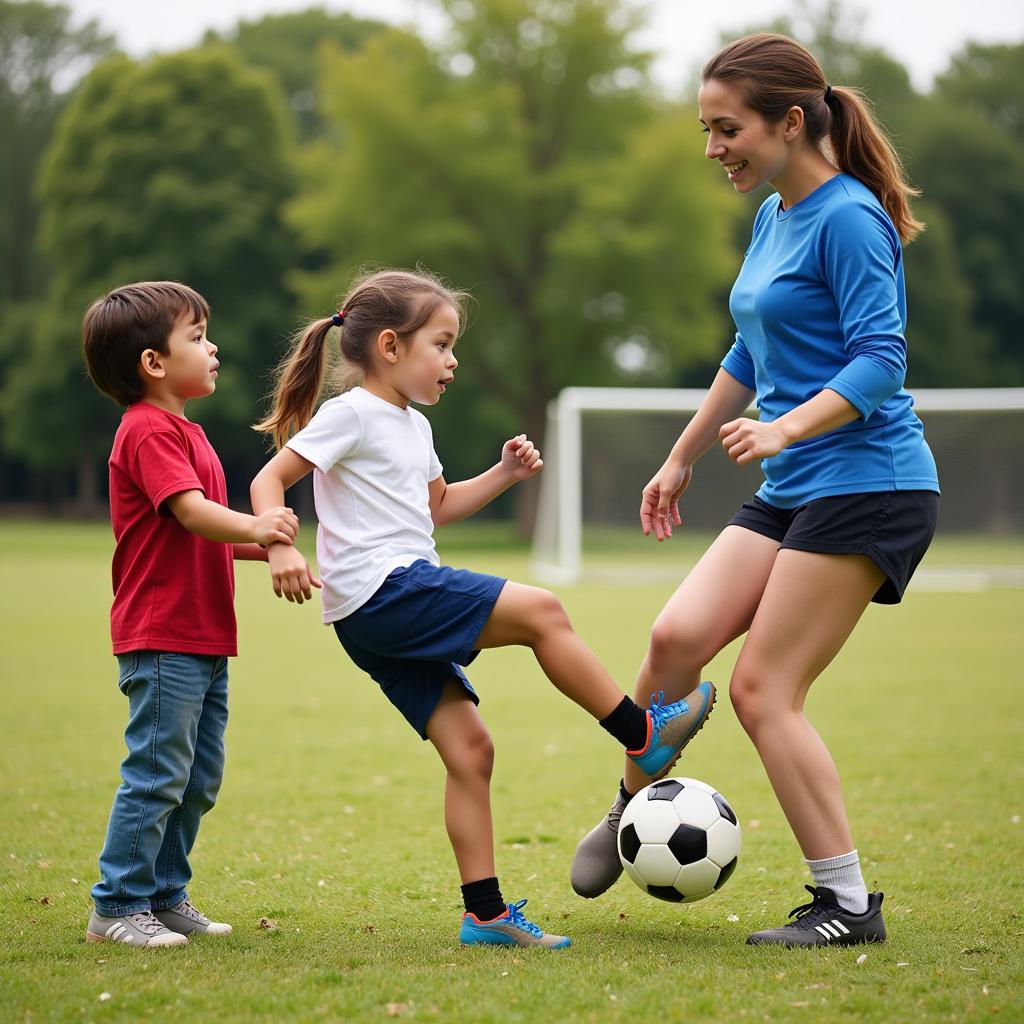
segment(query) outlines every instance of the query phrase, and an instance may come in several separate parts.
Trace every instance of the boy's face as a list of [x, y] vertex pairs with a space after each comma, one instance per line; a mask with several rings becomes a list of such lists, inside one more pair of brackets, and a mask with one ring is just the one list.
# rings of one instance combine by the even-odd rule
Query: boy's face
[[216, 358], [217, 347], [206, 338], [206, 320], [194, 321], [190, 314], [180, 318], [168, 337], [168, 354], [156, 353], [150, 350], [143, 354], [142, 374], [147, 386], [147, 393], [154, 397], [180, 403], [211, 394], [215, 390], [219, 362]]

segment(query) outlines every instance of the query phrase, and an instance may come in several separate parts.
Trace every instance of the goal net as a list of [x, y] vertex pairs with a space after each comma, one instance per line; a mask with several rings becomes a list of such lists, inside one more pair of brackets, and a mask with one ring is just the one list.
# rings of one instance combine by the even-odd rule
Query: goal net
[[[651, 570], [679, 575], [676, 554], [651, 561], [652, 540], [643, 541], [638, 527], [641, 492], [706, 394], [698, 389], [593, 388], [569, 387], [549, 405], [543, 449], [544, 463], [532, 552], [532, 572], [544, 582], [569, 584], [590, 578], [649, 578]], [[1024, 388], [912, 390], [917, 412], [925, 424], [927, 441], [935, 454], [943, 495], [940, 513], [941, 533], [1007, 535], [1024, 540]], [[696, 464], [693, 481], [681, 504], [684, 526], [674, 537], [696, 536], [704, 544], [756, 490], [762, 479], [758, 463], [738, 468], [717, 444]]]

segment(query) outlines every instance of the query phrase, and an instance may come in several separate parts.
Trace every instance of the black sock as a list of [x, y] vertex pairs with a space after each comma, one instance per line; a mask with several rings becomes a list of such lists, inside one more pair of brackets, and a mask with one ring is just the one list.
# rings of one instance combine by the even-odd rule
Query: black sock
[[500, 891], [497, 877], [490, 877], [462, 885], [461, 889], [466, 911], [473, 914], [481, 921], [490, 921], [504, 913], [507, 909]]
[[642, 749], [647, 743], [647, 715], [645, 710], [641, 708], [628, 696], [624, 696], [618, 706], [605, 718], [598, 723], [621, 743], [629, 751]]
[[625, 786], [624, 779], [620, 779], [620, 784], [619, 789], [620, 795], [624, 803], [628, 804], [629, 802], [635, 794], [629, 792]]

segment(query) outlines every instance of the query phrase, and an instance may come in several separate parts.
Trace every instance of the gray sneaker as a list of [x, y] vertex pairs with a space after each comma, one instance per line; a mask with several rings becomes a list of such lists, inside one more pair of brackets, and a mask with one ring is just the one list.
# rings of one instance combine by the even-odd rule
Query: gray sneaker
[[232, 933], [232, 925], [212, 921], [203, 914], [187, 898], [174, 907], [166, 910], [155, 911], [154, 915], [162, 925], [173, 932], [186, 936], [196, 933], [214, 936], [226, 936]]
[[136, 947], [154, 948], [186, 945], [188, 941], [187, 936], [168, 929], [149, 911], [115, 917], [103, 917], [94, 911], [89, 921], [86, 934], [86, 942], [95, 942], [113, 941]]
[[617, 836], [620, 820], [627, 803], [619, 790], [607, 815], [578, 844], [571, 867], [571, 886], [580, 897], [593, 898], [601, 895], [614, 884], [623, 870], [617, 848]]

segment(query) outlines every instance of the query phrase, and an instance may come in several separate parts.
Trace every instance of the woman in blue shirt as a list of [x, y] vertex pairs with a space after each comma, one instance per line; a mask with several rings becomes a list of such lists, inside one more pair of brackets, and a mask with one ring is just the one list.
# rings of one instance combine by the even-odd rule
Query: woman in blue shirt
[[[791, 924], [750, 935], [748, 943], [796, 946], [883, 941], [882, 893], [867, 893], [845, 811], [839, 776], [828, 750], [802, 710], [808, 689], [841, 649], [869, 602], [898, 603], [935, 530], [939, 492], [935, 464], [904, 385], [906, 309], [901, 248], [921, 230], [907, 203], [915, 191], [906, 183], [898, 157], [856, 90], [829, 86], [815, 57], [788, 37], [761, 33], [729, 44], [704, 67], [699, 103], [709, 159], [718, 162], [740, 195], [770, 183], [774, 191], [756, 215], [751, 242], [729, 300], [737, 335], [705, 400], [642, 495], [642, 530], [663, 542], [681, 522], [678, 501], [691, 482], [694, 462], [718, 440], [737, 465], [760, 459], [765, 483], [725, 528], [667, 603], [654, 625], [636, 692], [663, 689], [671, 700], [692, 690], [704, 665], [735, 638], [747, 634], [730, 680], [730, 698], [742, 725], [753, 741], [814, 878], [811, 902], [794, 913]], [[573, 888], [587, 898], [603, 893], [621, 873], [615, 846], [619, 817], [629, 797], [650, 781], [628, 764], [611, 812], [580, 843], [572, 867]], [[755, 398], [760, 419], [741, 416]]]

